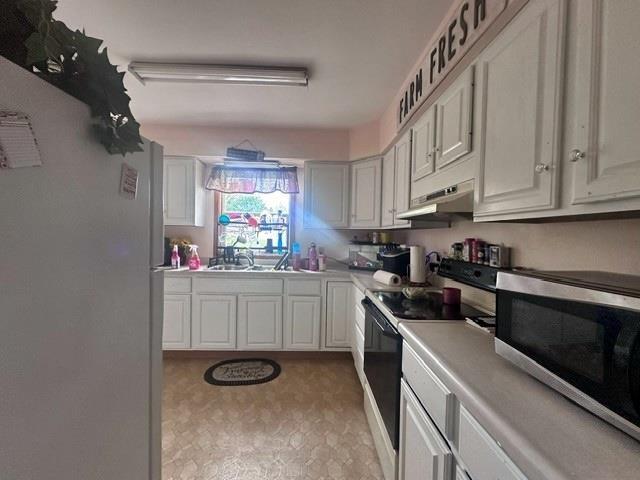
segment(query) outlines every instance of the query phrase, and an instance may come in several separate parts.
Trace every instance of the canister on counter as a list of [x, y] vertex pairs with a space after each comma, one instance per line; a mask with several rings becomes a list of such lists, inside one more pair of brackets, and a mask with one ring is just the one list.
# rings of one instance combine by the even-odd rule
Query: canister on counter
[[476, 240], [472, 238], [466, 238], [464, 241], [463, 245], [463, 249], [462, 260], [465, 261], [470, 262], [472, 257], [472, 243]]
[[490, 245], [490, 256], [489, 265], [493, 267], [502, 268], [506, 268], [510, 266], [510, 248], [500, 245]]
[[464, 247], [463, 243], [459, 242], [458, 242], [451, 244], [450, 255], [454, 260], [462, 260], [463, 258], [463, 253]]
[[486, 242], [485, 242], [481, 240], [477, 240], [474, 245], [475, 245], [475, 258], [474, 262], [480, 264], [484, 264], [485, 254], [485, 250]]

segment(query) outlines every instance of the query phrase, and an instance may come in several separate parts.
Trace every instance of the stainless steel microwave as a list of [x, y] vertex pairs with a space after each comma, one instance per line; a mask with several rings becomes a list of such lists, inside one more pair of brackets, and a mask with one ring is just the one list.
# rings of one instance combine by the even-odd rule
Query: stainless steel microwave
[[497, 280], [496, 305], [496, 352], [533, 376], [640, 441], [640, 277], [602, 272], [528, 272], [499, 272]]

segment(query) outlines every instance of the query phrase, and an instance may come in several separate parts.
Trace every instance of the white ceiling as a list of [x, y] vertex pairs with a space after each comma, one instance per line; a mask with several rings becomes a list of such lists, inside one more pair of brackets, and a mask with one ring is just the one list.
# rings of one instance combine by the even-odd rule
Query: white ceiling
[[160, 84], [142, 85], [129, 75], [125, 83], [133, 100], [132, 108], [139, 121], [150, 123], [173, 123], [194, 125], [347, 128], [373, 121], [380, 116], [390, 102], [450, 5], [448, 0], [60, 0], [56, 17], [72, 28], [86, 28], [87, 34], [104, 39], [114, 63], [125, 64], [132, 60], [142, 61], [305, 66], [311, 70], [309, 88], [230, 85]]

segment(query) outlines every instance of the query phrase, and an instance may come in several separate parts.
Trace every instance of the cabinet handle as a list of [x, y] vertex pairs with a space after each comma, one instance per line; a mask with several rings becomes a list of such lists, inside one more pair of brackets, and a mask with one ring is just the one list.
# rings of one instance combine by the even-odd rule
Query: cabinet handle
[[569, 159], [570, 161], [574, 163], [586, 157], [586, 153], [585, 152], [578, 149], [574, 149], [570, 152]]
[[537, 173], [541, 173], [546, 172], [550, 170], [550, 166], [548, 164], [544, 164], [540, 163], [535, 166], [535, 170]]

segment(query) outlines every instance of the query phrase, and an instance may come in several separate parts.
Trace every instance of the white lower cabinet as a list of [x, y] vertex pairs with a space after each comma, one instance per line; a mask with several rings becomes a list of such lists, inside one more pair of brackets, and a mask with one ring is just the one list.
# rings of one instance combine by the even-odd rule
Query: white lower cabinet
[[167, 350], [176, 349], [187, 349], [191, 348], [191, 295], [172, 295], [166, 294], [164, 298], [163, 342], [163, 349]]
[[199, 294], [193, 297], [192, 326], [192, 349], [211, 350], [236, 349], [236, 304], [237, 300], [235, 295]]
[[287, 350], [319, 350], [320, 344], [321, 296], [289, 296], [286, 300], [286, 308], [284, 320], [284, 348]]
[[479, 423], [462, 405], [460, 411], [458, 451], [462, 461], [471, 473], [474, 480], [526, 480], [526, 478]]
[[350, 337], [351, 321], [353, 314], [353, 305], [352, 282], [346, 282], [328, 281], [327, 285], [325, 347], [332, 348], [350, 349]]
[[283, 324], [282, 307], [282, 295], [238, 295], [238, 322], [237, 326], [238, 344], [238, 350], [265, 350], [282, 349]]
[[453, 475], [453, 454], [433, 423], [404, 379], [401, 385], [399, 459], [398, 463], [399, 471], [399, 480], [450, 480]]

